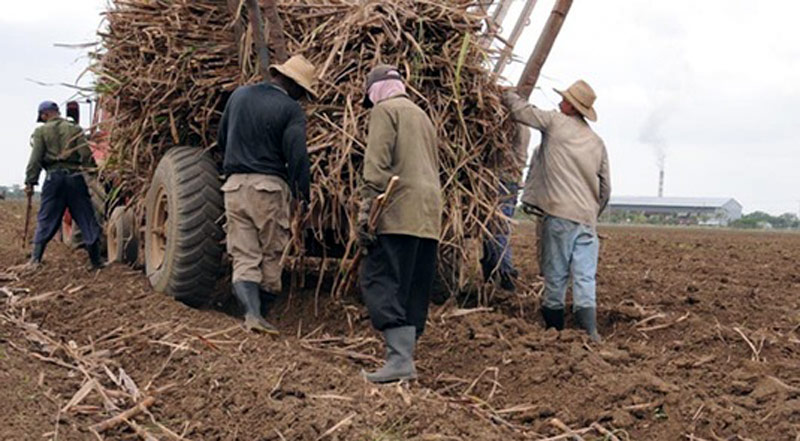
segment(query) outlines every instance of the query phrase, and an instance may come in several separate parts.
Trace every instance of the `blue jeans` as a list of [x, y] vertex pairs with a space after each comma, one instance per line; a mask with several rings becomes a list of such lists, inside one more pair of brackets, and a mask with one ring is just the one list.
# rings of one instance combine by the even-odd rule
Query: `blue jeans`
[[[510, 223], [507, 223], [494, 233], [492, 238], [484, 242], [484, 267], [490, 271], [498, 269], [501, 274], [510, 274], [515, 271], [512, 260], [512, 252], [510, 244], [510, 239], [511, 227]], [[513, 218], [517, 199], [517, 193], [518, 189], [516, 184], [506, 184], [500, 187], [500, 209], [503, 214], [509, 218]]]
[[100, 228], [95, 217], [95, 211], [84, 178], [81, 173], [63, 170], [53, 170], [48, 172], [41, 191], [41, 203], [37, 218], [37, 225], [33, 243], [48, 243], [59, 229], [66, 209], [69, 208], [71, 216], [80, 229], [86, 246], [90, 246], [99, 238]]
[[551, 309], [564, 309], [567, 285], [571, 274], [573, 283], [573, 310], [581, 308], [596, 308], [596, 274], [598, 257], [599, 243], [596, 233], [590, 226], [584, 225], [564, 219], [551, 216], [545, 216], [542, 221], [544, 222], [540, 239], [542, 243], [541, 267], [545, 278], [545, 291], [542, 305]]

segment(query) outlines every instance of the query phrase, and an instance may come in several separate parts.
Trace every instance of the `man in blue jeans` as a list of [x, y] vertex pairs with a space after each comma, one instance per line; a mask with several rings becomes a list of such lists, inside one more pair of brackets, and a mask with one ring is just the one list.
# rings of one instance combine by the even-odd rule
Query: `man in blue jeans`
[[542, 216], [540, 266], [545, 278], [545, 291], [541, 309], [547, 327], [561, 330], [564, 326], [565, 298], [567, 285], [571, 274], [573, 285], [573, 311], [577, 324], [586, 331], [595, 342], [600, 340], [596, 322], [596, 274], [599, 244], [596, 232], [597, 219], [606, 206], [610, 196], [610, 176], [607, 152], [602, 139], [591, 129], [586, 120], [596, 121], [597, 117], [593, 105], [597, 95], [586, 82], [579, 80], [565, 91], [557, 91], [563, 98], [557, 111], [543, 111], [530, 105], [513, 91], [508, 91], [504, 96], [504, 103], [511, 110], [514, 121], [542, 131], [542, 143], [531, 162], [532, 166], [522, 199], [524, 207]]
[[499, 207], [501, 211], [509, 220], [500, 225], [493, 233], [492, 237], [485, 240], [483, 245], [484, 255], [481, 261], [484, 278], [488, 280], [499, 274], [500, 285], [504, 290], [514, 291], [518, 272], [512, 261], [512, 249], [510, 245], [510, 238], [512, 226], [510, 219], [514, 217], [515, 210], [518, 200], [518, 193], [522, 185], [523, 169], [526, 163], [528, 147], [531, 137], [529, 128], [522, 124], [517, 123], [512, 146], [516, 164], [502, 171], [500, 176], [501, 184], [499, 188]]
[[[484, 253], [481, 262], [484, 279], [489, 280], [499, 275], [501, 289], [512, 291], [516, 288], [514, 281], [518, 276], [518, 272], [512, 262], [512, 250], [510, 244], [511, 220], [503, 222], [494, 232], [492, 236], [484, 241], [483, 246]], [[503, 181], [499, 189], [499, 207], [504, 216], [510, 219], [514, 216], [519, 186], [514, 182]]]
[[31, 138], [31, 154], [26, 171], [25, 186], [26, 194], [32, 195], [35, 187], [38, 183], [42, 169], [46, 170], [47, 174], [41, 193], [41, 203], [37, 218], [37, 225], [33, 243], [33, 249], [29, 265], [32, 270], [41, 264], [45, 247], [57, 232], [67, 207], [80, 228], [93, 270], [103, 267], [100, 246], [100, 228], [95, 217], [95, 212], [82, 171], [93, 168], [94, 162], [87, 140], [81, 128], [74, 123], [61, 117], [58, 106], [55, 102], [46, 101], [39, 104], [37, 122], [44, 123], [35, 130]]

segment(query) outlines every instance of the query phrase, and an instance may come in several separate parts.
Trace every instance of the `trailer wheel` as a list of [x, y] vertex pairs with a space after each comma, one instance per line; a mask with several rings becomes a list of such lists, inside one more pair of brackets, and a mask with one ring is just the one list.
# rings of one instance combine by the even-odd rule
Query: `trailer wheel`
[[107, 251], [109, 262], [116, 262], [128, 264], [135, 264], [137, 260], [139, 243], [134, 226], [134, 217], [132, 212], [124, 207], [120, 206], [114, 209], [106, 224], [106, 231]]
[[209, 305], [213, 300], [215, 287], [220, 271], [223, 252], [222, 241], [224, 234], [219, 222], [224, 212], [220, 178], [213, 160], [200, 149], [191, 147], [174, 147], [167, 152], [159, 162], [146, 197], [145, 246], [145, 272], [155, 291], [165, 293], [189, 305], [200, 307]]

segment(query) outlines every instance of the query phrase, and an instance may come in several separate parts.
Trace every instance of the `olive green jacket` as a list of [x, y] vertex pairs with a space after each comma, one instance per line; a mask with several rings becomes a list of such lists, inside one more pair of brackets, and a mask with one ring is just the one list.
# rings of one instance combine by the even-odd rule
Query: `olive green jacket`
[[84, 167], [90, 167], [94, 165], [92, 154], [82, 129], [78, 125], [59, 117], [50, 120], [36, 129], [31, 138], [31, 145], [32, 149], [26, 172], [25, 185], [37, 185], [42, 168], [48, 170], [55, 169], [80, 170]]
[[405, 95], [398, 95], [378, 102], [370, 113], [368, 140], [365, 156], [361, 194], [363, 198], [373, 198], [382, 193], [393, 176], [400, 177], [378, 221], [377, 234], [402, 234], [423, 238], [439, 240], [441, 230], [442, 208], [441, 187], [439, 179], [439, 162], [435, 130], [429, 117]]

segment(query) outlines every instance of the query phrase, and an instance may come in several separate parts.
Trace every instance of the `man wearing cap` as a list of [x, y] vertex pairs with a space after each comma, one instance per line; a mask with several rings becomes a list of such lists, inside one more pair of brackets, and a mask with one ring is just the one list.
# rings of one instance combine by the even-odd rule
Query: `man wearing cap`
[[281, 291], [281, 257], [290, 237], [290, 207], [291, 197], [307, 204], [310, 198], [310, 169], [306, 141], [306, 117], [298, 102], [309, 95], [315, 97], [315, 67], [301, 55], [295, 55], [283, 64], [270, 66], [271, 80], [237, 88], [226, 104], [218, 134], [218, 144], [224, 152], [223, 170], [227, 178], [223, 186], [226, 214], [227, 249], [233, 260], [233, 292], [245, 309], [245, 326], [250, 330], [277, 334], [277, 329], [265, 319], [270, 305]]
[[546, 326], [561, 330], [564, 326], [565, 294], [571, 274], [573, 283], [573, 311], [577, 324], [586, 331], [595, 342], [601, 340], [596, 325], [596, 274], [599, 244], [596, 232], [597, 219], [606, 206], [610, 196], [610, 181], [608, 155], [602, 139], [594, 132], [585, 120], [596, 121], [597, 116], [593, 106], [596, 96], [592, 88], [580, 79], [565, 91], [557, 91], [563, 98], [559, 106], [560, 112], [539, 110], [510, 90], [504, 94], [504, 101], [515, 121], [541, 131], [543, 141], [531, 161], [531, 177], [526, 184], [522, 199], [525, 208], [542, 216], [540, 267], [545, 277], [545, 292], [542, 304], [542, 312]]
[[30, 263], [35, 268], [40, 264], [47, 244], [54, 236], [60, 227], [62, 218], [67, 207], [82, 233], [84, 243], [88, 252], [92, 268], [97, 269], [102, 267], [99, 236], [100, 230], [82, 171], [94, 166], [92, 155], [82, 129], [75, 124], [61, 117], [57, 103], [46, 101], [39, 105], [37, 121], [44, 123], [35, 130], [31, 138], [32, 150], [26, 171], [25, 186], [26, 194], [32, 195], [42, 170], [46, 170], [46, 176], [41, 193], [41, 203], [37, 218], [37, 224]]
[[[359, 244], [367, 254], [360, 271], [360, 282], [364, 300], [374, 327], [383, 334], [386, 346], [386, 359], [383, 367], [364, 376], [371, 382], [382, 383], [415, 378], [414, 352], [416, 341], [424, 332], [436, 262], [436, 257], [441, 225], [442, 206], [436, 133], [431, 121], [424, 111], [409, 99], [401, 76], [395, 66], [379, 65], [369, 73], [366, 82], [364, 105], [372, 109], [370, 113], [367, 145], [365, 153], [358, 220]], [[386, 190], [387, 184], [395, 176], [399, 177], [378, 221], [374, 236], [369, 228], [368, 221], [375, 198]]]

